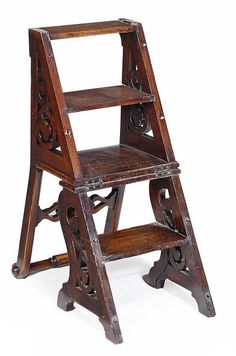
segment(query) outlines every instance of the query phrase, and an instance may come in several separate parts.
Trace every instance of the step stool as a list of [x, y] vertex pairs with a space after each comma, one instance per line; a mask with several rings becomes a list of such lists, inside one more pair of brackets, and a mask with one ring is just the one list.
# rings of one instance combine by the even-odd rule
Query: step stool
[[[166, 278], [191, 291], [201, 313], [209, 317], [215, 315], [213, 303], [201, 261], [179, 178], [179, 164], [175, 159], [167, 129], [166, 122], [156, 85], [142, 26], [140, 23], [124, 19], [114, 21], [29, 29], [30, 51], [32, 67], [31, 106], [31, 162], [27, 195], [17, 262], [13, 266], [12, 270], [15, 277], [21, 278], [46, 269], [69, 265], [69, 278], [60, 291], [58, 297], [58, 306], [66, 311], [72, 310], [75, 302], [95, 313], [103, 325], [108, 339], [115, 343], [122, 343], [122, 336], [106, 270], [105, 262], [126, 258], [161, 249], [161, 257], [143, 278], [146, 283], [155, 288], [163, 288]], [[115, 33], [120, 33], [123, 50], [123, 62], [122, 85], [63, 93], [50, 40]], [[87, 150], [77, 152], [69, 117], [69, 113], [108, 107], [121, 106], [120, 145]], [[156, 221], [147, 225], [118, 230], [118, 225], [124, 192], [126, 184], [137, 182], [150, 180], [150, 197]], [[66, 243], [67, 252], [42, 261], [31, 263], [31, 258], [35, 228], [43, 219], [60, 222]], [[44, 210], [38, 206], [42, 176], [44, 170], [60, 178], [60, 184], [63, 188], [56, 203]], [[97, 235], [93, 215], [104, 207], [108, 207], [104, 233]], [[110, 194], [103, 198], [97, 194], [89, 196], [88, 192], [111, 187]]]

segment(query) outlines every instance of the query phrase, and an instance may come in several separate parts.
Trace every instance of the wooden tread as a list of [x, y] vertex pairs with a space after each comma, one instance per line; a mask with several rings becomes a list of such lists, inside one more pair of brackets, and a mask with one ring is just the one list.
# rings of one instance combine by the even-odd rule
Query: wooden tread
[[[185, 236], [165, 226], [155, 222], [155, 223], [148, 224], [121, 230], [114, 232], [98, 235], [102, 253], [105, 262], [114, 261], [119, 259], [126, 258], [158, 250], [162, 250], [186, 245], [189, 243], [189, 239]], [[68, 257], [68, 253], [64, 253], [62, 254], [56, 255], [48, 259], [35, 262], [30, 264], [30, 274], [49, 269], [67, 266], [69, 262]]]
[[99, 235], [99, 239], [103, 255], [106, 261], [112, 261], [120, 259], [134, 256], [146, 253], [157, 250], [162, 250], [185, 245], [189, 242], [187, 237], [176, 232], [163, 225], [156, 223], [153, 223], [145, 225], [122, 230], [115, 232]]
[[151, 94], [149, 94], [125, 85], [119, 85], [117, 86], [105, 87], [92, 89], [82, 90], [64, 93], [64, 96], [66, 104], [66, 109], [67, 113], [72, 113], [82, 111], [95, 109], [115, 106], [122, 105], [130, 105], [154, 101], [154, 96]]
[[150, 179], [162, 178], [181, 173], [178, 168], [179, 164], [175, 161], [171, 162], [167, 162], [159, 158], [130, 146], [129, 145], [118, 145], [80, 151], [78, 152], [83, 178], [74, 183], [77, 190], [81, 189], [91, 190], [110, 187]]
[[137, 27], [134, 23], [125, 22], [125, 21], [116, 20], [114, 21], [108, 21], [102, 22], [88, 23], [69, 25], [46, 27], [41, 28], [49, 33], [49, 36], [51, 40], [70, 38], [77, 37], [96, 35], [108, 34], [117, 33], [125, 33], [134, 32]]

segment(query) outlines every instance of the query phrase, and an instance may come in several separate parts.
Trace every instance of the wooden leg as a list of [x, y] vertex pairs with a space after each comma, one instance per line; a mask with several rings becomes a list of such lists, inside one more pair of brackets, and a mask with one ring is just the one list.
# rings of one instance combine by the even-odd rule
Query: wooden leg
[[183, 193], [179, 177], [174, 177], [151, 181], [150, 184], [150, 196], [154, 213], [157, 221], [185, 235], [190, 239], [190, 243], [186, 246], [162, 251], [160, 258], [143, 278], [151, 287], [159, 288], [163, 287], [166, 279], [169, 279], [185, 288], [190, 290], [198, 305], [199, 311], [206, 316], [211, 317], [215, 315], [215, 310], [201, 260], [191, 223], [188, 212]]
[[105, 226], [104, 233], [112, 232], [117, 231], [118, 227], [121, 209], [124, 195], [125, 187], [125, 185], [118, 187], [112, 189], [112, 192], [115, 192], [116, 196], [115, 197], [114, 204], [113, 206], [109, 206], [108, 209]]
[[72, 310], [74, 302], [77, 302], [97, 315], [104, 327], [107, 338], [114, 343], [122, 343], [122, 337], [112, 295], [105, 267], [101, 250], [92, 215], [91, 204], [86, 193], [80, 193], [76, 194], [65, 189], [59, 195], [59, 216], [68, 251], [70, 271], [68, 282], [63, 284], [62, 290], [59, 292], [58, 301], [58, 306], [64, 310]]
[[12, 271], [13, 275], [17, 278], [22, 278], [26, 277], [29, 273], [30, 267], [30, 263], [32, 252], [35, 228], [36, 224], [37, 212], [41, 186], [42, 176], [43, 171], [33, 166], [30, 170], [28, 185], [25, 207], [23, 220], [21, 234], [18, 256], [17, 261], [12, 267]]

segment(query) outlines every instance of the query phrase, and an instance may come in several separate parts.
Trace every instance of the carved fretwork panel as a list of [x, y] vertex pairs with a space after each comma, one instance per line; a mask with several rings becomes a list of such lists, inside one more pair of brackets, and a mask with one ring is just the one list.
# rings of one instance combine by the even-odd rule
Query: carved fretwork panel
[[76, 178], [81, 176], [80, 166], [72, 130], [70, 123], [69, 117], [65, 109], [65, 102], [52, 48], [49, 37], [45, 31], [41, 30], [30, 30], [29, 33], [31, 48], [30, 47], [32, 75], [32, 80], [31, 89], [32, 93], [31, 106], [31, 138], [32, 157], [40, 169], [45, 169], [63, 179], [66, 177]]
[[168, 261], [169, 265], [175, 269], [177, 271], [185, 271], [188, 269], [187, 266], [186, 258], [184, 252], [184, 248], [177, 247], [168, 250]]
[[[154, 214], [157, 221], [173, 230], [180, 232], [187, 237], [187, 235], [178, 201], [171, 178], [165, 178], [156, 180], [150, 182], [150, 196]], [[187, 257], [186, 252], [188, 247], [177, 247], [162, 251], [160, 259], [156, 262], [155, 262], [148, 275], [144, 277], [145, 281], [155, 287], [163, 287], [164, 282], [168, 273], [168, 269], [171, 268], [178, 272], [182, 272], [189, 273], [187, 262]]]
[[139, 50], [139, 45], [136, 34], [131, 34], [130, 43], [130, 64], [129, 85], [139, 90], [141, 90], [145, 92], [150, 92], [150, 88], [148, 78], [145, 72], [144, 64], [141, 56], [141, 52]]
[[151, 286], [157, 288], [163, 288], [166, 278], [174, 282], [191, 291], [193, 296], [196, 300], [200, 312], [208, 316], [214, 316], [215, 314], [213, 303], [210, 294], [194, 235], [183, 194], [179, 177], [172, 177], [150, 181], [150, 196], [154, 214], [158, 222], [167, 226], [172, 229], [174, 229], [186, 237], [188, 243], [184, 246], [163, 250], [159, 259], [154, 264], [147, 275], [142, 278]]
[[154, 214], [157, 221], [164, 225], [185, 235], [186, 235], [186, 231], [181, 212], [175, 191], [172, 183], [171, 178], [165, 178], [163, 179], [159, 179], [150, 181], [150, 197], [153, 209]]
[[186, 258], [183, 251], [184, 251], [183, 248], [178, 247], [162, 251], [161, 254], [160, 259], [154, 263], [153, 267], [150, 270], [148, 275], [143, 277], [145, 280], [154, 287], [163, 287], [164, 282], [166, 278], [168, 271], [168, 267], [172, 267], [174, 270], [178, 272], [183, 271], [187, 273], [188, 273], [188, 270]]
[[120, 333], [119, 325], [111, 292], [107, 276], [103, 257], [99, 241], [92, 216], [91, 202], [86, 192], [77, 194], [65, 189], [60, 193], [59, 200], [59, 211], [60, 221], [67, 247], [69, 260], [70, 273], [68, 282], [64, 283], [58, 297], [58, 306], [64, 310], [69, 310], [73, 309], [73, 303], [77, 302], [97, 315], [105, 328], [106, 333]]
[[144, 105], [140, 104], [136, 105], [130, 106], [129, 116], [128, 127], [131, 132], [137, 135], [142, 135], [146, 133], [151, 130], [149, 119], [149, 116], [145, 109]]
[[150, 92], [150, 88], [151, 86], [146, 70], [144, 55], [144, 48], [147, 46], [145, 40], [142, 44], [138, 38], [137, 34], [134, 33], [130, 35], [130, 53], [131, 69], [130, 71], [131, 83], [134, 83], [136, 88], [145, 92]]
[[138, 66], [134, 63], [132, 63], [132, 66], [130, 74], [130, 85], [134, 88], [140, 90], [141, 90], [142, 86], [139, 80], [138, 70]]
[[158, 208], [158, 212], [159, 218], [161, 223], [169, 227], [174, 230], [176, 229], [175, 217], [174, 214], [172, 206], [168, 188], [161, 188], [158, 192], [158, 205], [157, 203]]
[[77, 205], [78, 203], [76, 197], [70, 193], [63, 191], [59, 197], [59, 211], [60, 219], [68, 251], [70, 270], [70, 277], [68, 283], [72, 287], [77, 289], [84, 295], [88, 297], [96, 297], [96, 293], [92, 276], [90, 256], [92, 256], [91, 246], [86, 232], [82, 227], [84, 223], [79, 209]]
[[87, 295], [91, 295], [95, 296], [96, 294], [92, 277], [89, 268], [89, 264], [87, 252], [86, 248], [81, 236], [80, 228], [80, 224], [77, 211], [75, 207], [69, 205], [66, 212], [66, 217], [69, 233], [70, 231], [69, 237], [70, 241], [69, 242], [73, 248], [73, 259], [78, 263], [73, 267], [77, 269], [74, 272], [77, 277], [76, 287], [80, 289], [84, 293]]
[[54, 151], [55, 149], [59, 154], [61, 149], [56, 128], [56, 123], [51, 109], [49, 97], [48, 97], [40, 66], [38, 62], [38, 73], [37, 92], [36, 90], [37, 96], [37, 104], [36, 127], [36, 141], [38, 145], [48, 150]]
[[149, 75], [153, 73], [147, 73], [147, 64], [150, 61], [147, 53], [147, 45], [144, 36], [139, 37], [138, 33], [132, 33], [130, 34], [121, 34], [123, 49], [123, 74], [122, 79], [123, 83], [137, 89], [153, 95], [155, 97], [153, 102], [137, 105], [127, 108], [122, 107], [121, 124], [121, 143], [127, 144], [163, 159], [164, 160], [168, 160], [166, 149], [164, 145], [164, 141], [166, 138], [163, 134], [166, 128], [162, 121], [164, 118], [163, 112], [156, 87], [155, 82], [151, 81]]

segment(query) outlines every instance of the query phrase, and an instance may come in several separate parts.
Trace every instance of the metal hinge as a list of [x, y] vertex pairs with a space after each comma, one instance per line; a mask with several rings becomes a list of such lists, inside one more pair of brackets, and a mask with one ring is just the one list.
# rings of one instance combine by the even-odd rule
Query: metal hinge
[[157, 170], [155, 173], [157, 178], [167, 177], [173, 175], [179, 174], [180, 172], [181, 171], [177, 168], [172, 169], [168, 167], [164, 169], [160, 171], [161, 170]]
[[103, 179], [101, 178], [96, 178], [94, 179], [89, 179], [84, 181], [84, 185], [89, 189], [87, 190], [94, 189], [94, 190], [97, 189], [102, 188], [103, 184]]

